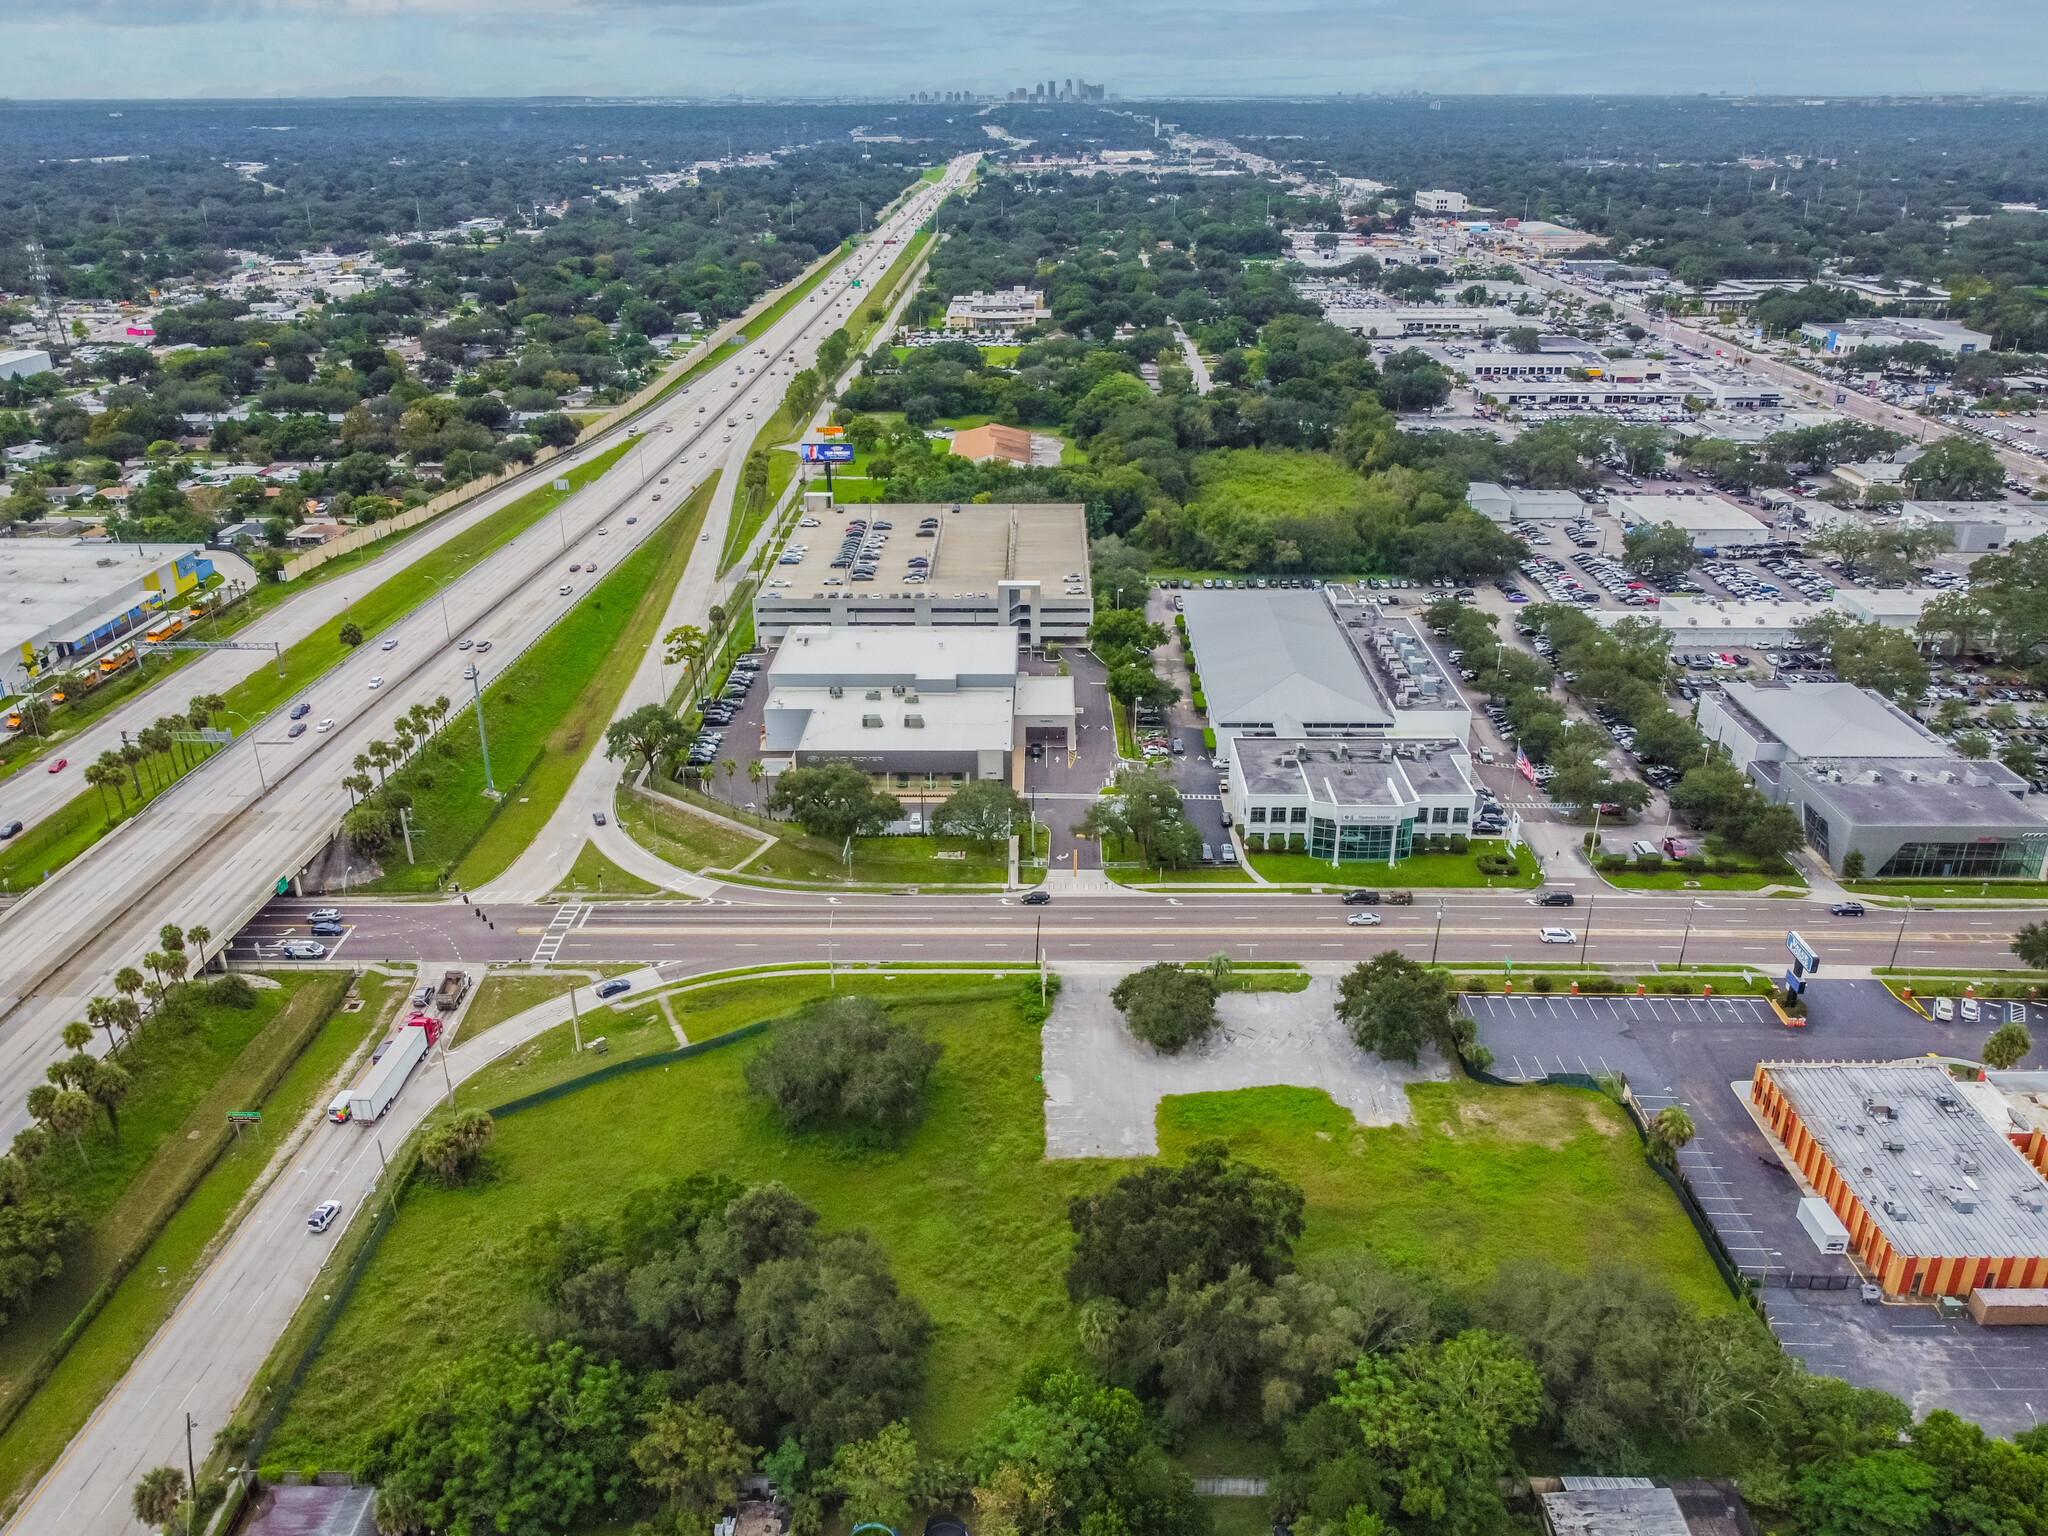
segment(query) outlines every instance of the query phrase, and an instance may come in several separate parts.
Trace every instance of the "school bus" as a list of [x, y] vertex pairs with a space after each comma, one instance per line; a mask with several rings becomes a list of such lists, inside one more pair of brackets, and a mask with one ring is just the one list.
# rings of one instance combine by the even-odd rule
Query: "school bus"
[[151, 643], [169, 639], [181, 631], [184, 626], [184, 619], [178, 618], [160, 627], [146, 632], [145, 640]]

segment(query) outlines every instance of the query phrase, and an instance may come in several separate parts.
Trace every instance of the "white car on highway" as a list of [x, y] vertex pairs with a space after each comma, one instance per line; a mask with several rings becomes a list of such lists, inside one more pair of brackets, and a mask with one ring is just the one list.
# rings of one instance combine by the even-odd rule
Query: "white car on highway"
[[1577, 935], [1570, 929], [1559, 927], [1547, 927], [1539, 929], [1538, 936], [1540, 941], [1547, 944], [1574, 944], [1578, 942]]
[[1348, 915], [1346, 920], [1348, 926], [1380, 926], [1382, 920], [1378, 914], [1367, 912], [1355, 912]]
[[280, 953], [287, 959], [320, 959], [326, 957], [326, 946], [312, 939], [292, 939], [284, 942], [280, 947]]

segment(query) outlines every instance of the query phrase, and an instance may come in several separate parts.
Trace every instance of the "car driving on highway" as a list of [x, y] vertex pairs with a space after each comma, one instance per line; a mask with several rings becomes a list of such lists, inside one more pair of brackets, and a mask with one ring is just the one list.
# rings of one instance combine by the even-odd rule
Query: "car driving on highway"
[[342, 1210], [341, 1202], [331, 1199], [321, 1203], [307, 1217], [307, 1226], [309, 1233], [316, 1234], [323, 1233], [333, 1222]]
[[1378, 914], [1369, 912], [1355, 912], [1347, 915], [1346, 921], [1348, 926], [1379, 926], [1382, 921]]
[[1539, 930], [1538, 935], [1540, 941], [1547, 944], [1574, 944], [1578, 942], [1577, 935], [1570, 929], [1559, 927], [1547, 927]]
[[280, 947], [280, 952], [285, 958], [303, 960], [321, 959], [327, 955], [327, 946], [311, 939], [294, 939], [285, 941]]

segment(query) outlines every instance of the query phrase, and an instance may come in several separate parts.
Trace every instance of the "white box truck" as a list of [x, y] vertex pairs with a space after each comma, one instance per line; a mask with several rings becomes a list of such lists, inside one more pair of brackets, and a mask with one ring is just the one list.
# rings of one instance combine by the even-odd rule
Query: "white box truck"
[[389, 1109], [414, 1067], [425, 1057], [429, 1045], [428, 1032], [418, 1024], [409, 1024], [402, 1028], [359, 1085], [349, 1092], [348, 1118], [351, 1123], [373, 1122]]
[[1849, 1232], [1825, 1200], [1817, 1197], [1809, 1197], [1800, 1199], [1797, 1215], [1800, 1223], [1821, 1253], [1835, 1255], [1845, 1254], [1848, 1248]]

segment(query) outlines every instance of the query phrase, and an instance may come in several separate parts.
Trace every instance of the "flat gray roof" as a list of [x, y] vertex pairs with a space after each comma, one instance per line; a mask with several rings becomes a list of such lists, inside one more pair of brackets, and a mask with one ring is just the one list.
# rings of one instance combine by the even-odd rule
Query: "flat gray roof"
[[[1090, 586], [1085, 508], [1077, 504], [947, 504], [841, 505], [822, 515], [819, 528], [796, 530], [790, 543], [807, 546], [793, 565], [779, 560], [768, 567], [767, 578], [787, 580], [787, 588], [762, 589], [765, 602], [814, 598], [835, 587], [903, 595], [906, 589], [938, 599], [966, 596], [996, 597], [998, 583], [1007, 580], [1038, 581], [1045, 597], [1087, 599]], [[866, 548], [873, 552], [876, 572], [872, 582], [852, 583], [849, 568], [832, 569], [844, 541], [859, 523], [865, 523]], [[936, 537], [919, 537], [919, 524], [926, 518], [937, 518]]]
[[1799, 757], [1920, 758], [1947, 756], [1947, 746], [1911, 718], [1870, 691], [1845, 683], [1765, 682], [1729, 682], [1723, 685], [1725, 695]]
[[1393, 709], [1360, 665], [1321, 591], [1286, 590], [1220, 591], [1192, 590], [1181, 598], [1211, 720], [1221, 729], [1252, 726], [1298, 736], [1313, 728], [1383, 728], [1394, 723]]
[[1812, 762], [1788, 765], [1816, 794], [1860, 827], [1891, 825], [1952, 828], [1958, 840], [2002, 829], [2018, 835], [2048, 834], [2048, 820], [2025, 798], [2026, 782], [1997, 762], [1958, 759], [1828, 758], [1826, 779]]
[[1305, 741], [1240, 736], [1234, 739], [1234, 750], [1249, 793], [1268, 795], [1305, 795], [1331, 805], [1392, 806], [1406, 803], [1411, 797], [1401, 764], [1393, 760], [1381, 761], [1379, 744], [1337, 742], [1324, 739]]
[[1765, 1070], [1896, 1253], [1918, 1257], [2027, 1257], [2048, 1255], [2048, 1183], [1976, 1108], [1962, 1086], [1937, 1064], [1764, 1063]]

